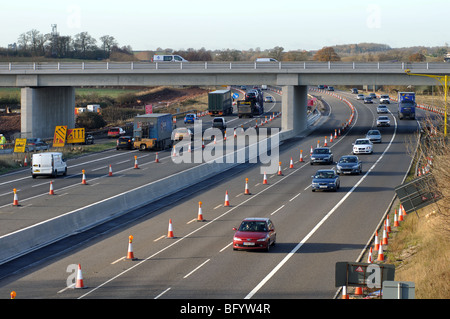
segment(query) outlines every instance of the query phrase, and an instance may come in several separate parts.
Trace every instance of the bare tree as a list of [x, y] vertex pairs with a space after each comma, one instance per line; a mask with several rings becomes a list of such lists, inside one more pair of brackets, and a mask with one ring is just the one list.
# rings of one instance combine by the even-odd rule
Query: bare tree
[[342, 59], [336, 53], [332, 47], [325, 47], [318, 51], [317, 51], [313, 58], [314, 60], [319, 61], [325, 62], [332, 61], [339, 61]]
[[118, 44], [114, 37], [109, 35], [103, 35], [105, 36], [100, 37], [100, 42], [101, 40], [103, 50], [105, 55], [105, 58], [107, 58], [110, 56], [111, 50], [114, 46], [118, 46]]
[[75, 51], [80, 57], [85, 58], [86, 56], [87, 51], [93, 50], [96, 49], [96, 39], [95, 39], [86, 32], [82, 32], [77, 34], [76, 34], [73, 40], [73, 44], [72, 44]]

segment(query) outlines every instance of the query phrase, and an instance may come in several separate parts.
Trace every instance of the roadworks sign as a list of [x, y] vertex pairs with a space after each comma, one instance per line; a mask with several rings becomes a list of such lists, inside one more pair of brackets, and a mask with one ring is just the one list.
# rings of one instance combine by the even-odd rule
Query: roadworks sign
[[67, 126], [56, 126], [54, 136], [53, 143], [53, 147], [64, 147], [66, 141], [67, 131]]

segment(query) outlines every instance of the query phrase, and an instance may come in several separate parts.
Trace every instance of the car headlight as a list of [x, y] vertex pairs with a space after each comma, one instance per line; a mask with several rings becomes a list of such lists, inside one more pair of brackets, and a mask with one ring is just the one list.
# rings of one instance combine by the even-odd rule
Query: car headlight
[[242, 239], [237, 237], [233, 237], [233, 240], [236, 241], [242, 241]]
[[266, 241], [269, 237], [267, 234], [265, 238], [258, 239], [257, 241], [259, 242]]

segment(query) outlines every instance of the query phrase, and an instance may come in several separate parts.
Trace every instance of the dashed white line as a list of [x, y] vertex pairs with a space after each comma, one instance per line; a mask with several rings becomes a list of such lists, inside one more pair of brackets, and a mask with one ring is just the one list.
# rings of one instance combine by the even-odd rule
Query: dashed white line
[[188, 277], [203, 266], [208, 262], [211, 260], [209, 259], [208, 259], [189, 273], [182, 278], [186, 278]]

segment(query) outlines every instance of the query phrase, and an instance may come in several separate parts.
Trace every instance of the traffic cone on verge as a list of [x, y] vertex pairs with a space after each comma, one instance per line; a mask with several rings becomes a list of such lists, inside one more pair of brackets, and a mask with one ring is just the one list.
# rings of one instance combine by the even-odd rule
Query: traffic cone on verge
[[399, 226], [398, 217], [397, 209], [395, 209], [394, 218], [394, 222], [393, 226], [396, 227], [398, 227]]
[[138, 259], [134, 257], [134, 254], [132, 244], [133, 236], [131, 235], [130, 234], [129, 239], [128, 250], [126, 260], [135, 260]]
[[362, 287], [356, 287], [355, 290], [355, 295], [363, 295], [363, 291]]
[[76, 282], [75, 288], [77, 289], [81, 289], [88, 288], [84, 286], [83, 275], [82, 277], [81, 267], [79, 263], [78, 265], [78, 269], [77, 273]]
[[378, 254], [377, 260], [380, 261], [384, 261], [383, 246], [384, 245], [379, 245]]
[[386, 220], [386, 225], [387, 233], [391, 232], [391, 229], [389, 216], [388, 214]]
[[248, 178], [246, 178], [245, 189], [244, 194], [246, 195], [250, 195], [250, 192], [248, 186]]
[[85, 185], [87, 184], [85, 174], [85, 170], [82, 170], [82, 184]]
[[51, 180], [50, 182], [50, 186], [49, 195], [54, 195], [54, 193], [53, 184]]
[[372, 263], [372, 247], [370, 247], [368, 258], [367, 263]]
[[137, 156], [134, 156], [135, 160], [134, 169], [138, 169], [139, 168], [138, 165]]
[[159, 163], [158, 151], [157, 153], [156, 151], [155, 159], [155, 163]]
[[170, 218], [169, 222], [168, 233], [166, 238], [174, 238], [173, 228], [172, 224], [172, 220]]
[[378, 232], [377, 230], [375, 236], [374, 249], [377, 250], [379, 249], [379, 243]]
[[382, 245], [379, 246], [386, 245], [388, 244], [388, 240], [387, 235], [386, 226], [384, 226], [383, 231]]
[[264, 171], [263, 184], [268, 184], [266, 173]]
[[202, 206], [202, 202], [200, 200], [199, 205], [198, 213], [197, 222], [201, 222], [206, 221], [203, 218], [201, 204]]
[[14, 187], [13, 191], [14, 193], [13, 206], [19, 206], [17, 191]]
[[108, 176], [112, 176], [113, 175], [112, 172], [112, 168], [110, 164], [109, 166], [109, 171]]
[[290, 168], [293, 169], [294, 168], [292, 156], [290, 159]]
[[228, 191], [226, 191], [225, 198], [224, 207], [226, 207], [230, 206], [229, 200]]
[[342, 299], [349, 299], [349, 295], [347, 293], [347, 288], [348, 287], [344, 286], [342, 288]]

